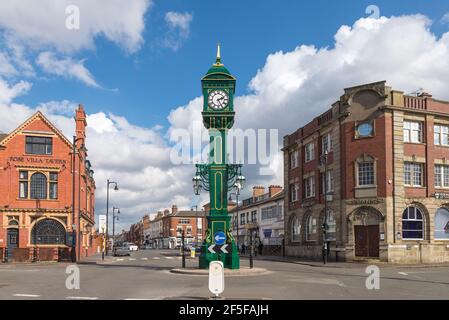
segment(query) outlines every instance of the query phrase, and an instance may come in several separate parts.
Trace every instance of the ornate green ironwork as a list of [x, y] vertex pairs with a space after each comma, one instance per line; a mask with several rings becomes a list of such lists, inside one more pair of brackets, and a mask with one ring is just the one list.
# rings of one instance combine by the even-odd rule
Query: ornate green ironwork
[[[228, 214], [228, 190], [236, 185], [241, 188], [244, 181], [241, 164], [228, 164], [226, 145], [227, 131], [233, 126], [235, 113], [233, 101], [236, 80], [221, 62], [220, 51], [218, 46], [216, 62], [201, 80], [204, 100], [202, 114], [204, 126], [209, 130], [210, 140], [209, 164], [196, 164], [196, 174], [193, 180], [195, 194], [199, 194], [200, 190], [208, 191], [210, 195], [210, 206], [206, 236], [203, 242], [199, 259], [199, 268], [208, 268], [210, 261], [221, 260], [226, 268], [239, 269], [239, 262], [238, 249], [232, 235], [231, 218]], [[213, 253], [207, 249], [216, 242], [214, 238], [218, 231], [226, 234], [226, 242], [229, 253]]]

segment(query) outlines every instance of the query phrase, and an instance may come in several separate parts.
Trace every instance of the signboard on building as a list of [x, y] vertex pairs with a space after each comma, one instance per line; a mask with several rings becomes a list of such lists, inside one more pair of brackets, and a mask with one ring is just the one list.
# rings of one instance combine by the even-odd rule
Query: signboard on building
[[101, 233], [105, 233], [106, 231], [106, 215], [99, 215], [99, 232]]
[[437, 199], [449, 199], [449, 193], [436, 193], [435, 192], [434, 197]]

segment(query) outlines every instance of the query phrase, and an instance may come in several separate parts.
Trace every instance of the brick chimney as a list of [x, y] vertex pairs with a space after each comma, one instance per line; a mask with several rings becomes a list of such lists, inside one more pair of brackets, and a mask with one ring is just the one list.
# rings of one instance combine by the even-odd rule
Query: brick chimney
[[262, 186], [254, 186], [253, 189], [253, 197], [255, 198], [259, 196], [264, 194], [265, 192], [265, 188]]
[[282, 191], [283, 188], [281, 186], [277, 185], [270, 185], [268, 189], [269, 189], [269, 196], [270, 198]]
[[79, 139], [77, 143], [78, 148], [82, 146], [82, 144], [85, 144], [85, 140], [81, 140], [86, 138], [85, 127], [86, 129], [87, 124], [86, 119], [86, 115], [83, 107], [80, 103], [78, 107], [76, 110], [75, 116], [76, 130], [76, 139]]
[[178, 208], [176, 204], [173, 204], [172, 207], [172, 214], [176, 214], [178, 212]]
[[164, 216], [165, 216], [169, 215], [170, 211], [167, 209], [165, 209], [164, 212]]

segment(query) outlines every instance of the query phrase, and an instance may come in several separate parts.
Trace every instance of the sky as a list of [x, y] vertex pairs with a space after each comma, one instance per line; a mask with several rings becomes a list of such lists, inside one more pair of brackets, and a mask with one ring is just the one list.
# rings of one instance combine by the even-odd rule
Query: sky
[[[103, 213], [105, 209], [106, 179], [118, 180], [120, 190], [111, 194], [112, 204], [121, 208], [121, 217], [118, 229], [127, 227], [147, 213], [151, 214], [175, 204], [184, 209], [207, 201], [207, 195], [194, 197], [192, 190], [193, 163], [181, 165], [173, 163], [172, 151], [180, 131], [192, 132], [201, 119], [201, 78], [215, 60], [217, 42], [221, 44], [222, 61], [237, 79], [236, 106], [236, 129], [275, 129], [280, 144], [283, 136], [303, 125], [328, 108], [343, 92], [344, 87], [383, 80], [397, 89], [409, 92], [422, 88], [441, 99], [449, 99], [449, 3], [445, 1], [281, 1], [119, 0], [40, 0], [3, 0], [0, 4], [0, 131], [9, 132], [37, 110], [42, 110], [69, 138], [73, 132], [73, 109], [82, 102], [88, 114], [88, 147], [97, 185], [96, 214]], [[282, 156], [278, 147], [269, 156], [269, 162], [247, 165], [244, 171], [248, 183], [244, 194], [248, 195], [253, 185], [282, 184]], [[261, 175], [260, 166], [268, 168]]]

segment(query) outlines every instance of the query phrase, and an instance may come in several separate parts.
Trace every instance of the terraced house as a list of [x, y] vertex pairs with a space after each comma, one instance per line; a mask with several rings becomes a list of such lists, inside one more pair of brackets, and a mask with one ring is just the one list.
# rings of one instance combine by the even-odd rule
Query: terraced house
[[96, 251], [94, 226], [95, 202], [95, 183], [91, 166], [85, 146], [87, 121], [83, 107], [80, 105], [76, 112], [75, 121], [76, 125], [75, 146], [41, 112], [37, 112], [11, 133], [0, 135], [0, 255], [3, 261], [50, 260], [73, 260], [74, 256], [80, 258], [91, 254]]
[[291, 134], [284, 137], [284, 162], [286, 229], [286, 254], [320, 259], [323, 251], [323, 241], [327, 242], [329, 258], [334, 260], [377, 259], [394, 263], [428, 263], [449, 262], [449, 102], [436, 99], [426, 92], [410, 95], [387, 86], [385, 81], [345, 89], [340, 99], [333, 104], [331, 108]]

